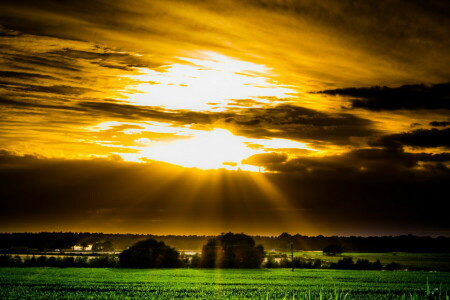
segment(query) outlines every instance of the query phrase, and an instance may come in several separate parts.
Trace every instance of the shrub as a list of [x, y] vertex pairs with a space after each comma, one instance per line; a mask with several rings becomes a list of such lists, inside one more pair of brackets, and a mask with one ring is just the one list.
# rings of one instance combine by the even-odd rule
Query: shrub
[[120, 265], [123, 267], [134, 268], [169, 268], [180, 267], [181, 263], [178, 251], [168, 246], [163, 241], [159, 242], [154, 239], [146, 239], [148, 240], [139, 241], [128, 249], [119, 254]]
[[203, 246], [200, 266], [206, 268], [259, 268], [263, 262], [264, 256], [264, 249], [262, 245], [255, 246], [255, 243], [252, 237], [244, 234], [238, 234], [228, 233], [209, 240], [207, 244]]

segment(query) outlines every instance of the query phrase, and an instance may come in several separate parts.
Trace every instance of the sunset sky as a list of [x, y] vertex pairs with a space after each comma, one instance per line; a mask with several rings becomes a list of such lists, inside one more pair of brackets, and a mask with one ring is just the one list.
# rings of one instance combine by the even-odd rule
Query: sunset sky
[[0, 10], [0, 232], [35, 231], [76, 231], [167, 234], [216, 234], [229, 231], [276, 236], [283, 232], [311, 235], [389, 235], [406, 234], [450, 236], [450, 218], [444, 207], [449, 200], [450, 162], [450, 1], [238, 0], [67, 1], [1, 0]]

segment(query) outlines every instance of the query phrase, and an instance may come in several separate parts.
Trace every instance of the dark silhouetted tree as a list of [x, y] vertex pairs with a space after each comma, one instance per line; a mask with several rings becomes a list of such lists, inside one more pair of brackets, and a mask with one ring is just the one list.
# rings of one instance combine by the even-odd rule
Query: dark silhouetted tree
[[264, 256], [264, 249], [262, 245], [255, 246], [255, 243], [252, 237], [244, 234], [238, 234], [228, 233], [209, 240], [203, 247], [200, 266], [206, 268], [259, 268], [263, 262]]
[[113, 251], [114, 249], [111, 241], [107, 240], [109, 241], [101, 242], [100, 241], [95, 243], [94, 243], [92, 247], [92, 251]]
[[337, 262], [333, 268], [340, 269], [353, 269], [354, 267], [353, 259], [350, 257], [345, 257]]
[[112, 242], [110, 240], [106, 240], [108, 241], [103, 242], [102, 246], [102, 250], [105, 251], [114, 251], [114, 248]]
[[376, 262], [372, 263], [372, 269], [375, 270], [380, 270], [382, 269], [382, 265], [379, 259], [377, 259]]
[[199, 254], [198, 253], [194, 254], [191, 258], [189, 263], [189, 267], [193, 268], [197, 268], [200, 267], [200, 263], [201, 259]]
[[279, 264], [272, 255], [269, 255], [267, 258], [266, 263], [265, 261], [264, 267], [269, 268], [275, 268], [279, 267]]
[[128, 249], [125, 250], [119, 254], [120, 265], [123, 267], [134, 268], [172, 268], [179, 267], [182, 265], [180, 260], [178, 251], [168, 246], [163, 242], [159, 242], [154, 239], [146, 239], [148, 240], [139, 241]]
[[358, 259], [355, 264], [354, 268], [357, 270], [368, 270], [372, 269], [372, 264], [368, 261], [370, 260], [364, 259]]
[[338, 254], [342, 254], [343, 253], [343, 249], [340, 245], [332, 244], [333, 245], [326, 246], [323, 250], [323, 254], [329, 256], [334, 256]]

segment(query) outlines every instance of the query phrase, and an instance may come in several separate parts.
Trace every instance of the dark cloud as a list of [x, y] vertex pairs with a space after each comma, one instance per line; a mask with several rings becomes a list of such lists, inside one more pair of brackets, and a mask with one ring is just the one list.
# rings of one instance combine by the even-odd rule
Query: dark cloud
[[277, 153], [274, 152], [270, 153], [265, 153], [257, 154], [253, 155], [246, 159], [242, 161], [243, 164], [247, 164], [260, 166], [264, 166], [268, 164], [280, 163], [286, 161], [288, 157], [285, 153]]
[[25, 84], [23, 83], [19, 84], [11, 83], [7, 86], [4, 86], [3, 88], [12, 92], [15, 92], [46, 93], [64, 95], [80, 95], [92, 91], [92, 89], [83, 87], [79, 87], [64, 85], [53, 85], [49, 86], [39, 85]]
[[0, 37], [16, 37], [22, 34], [20, 33], [22, 32], [9, 28], [7, 28], [1, 24], [0, 25]]
[[49, 54], [67, 58], [78, 59], [83, 59], [92, 61], [100, 66], [110, 68], [114, 68], [124, 70], [131, 70], [134, 68], [147, 68], [151, 69], [163, 66], [159, 63], [153, 62], [140, 56], [134, 55], [130, 53], [124, 52], [119, 52], [112, 49], [98, 47], [95, 51], [89, 51], [69, 49], [65, 49], [54, 51], [49, 52]]
[[36, 73], [19, 72], [13, 71], [0, 71], [0, 78], [6, 78], [17, 79], [26, 80], [45, 79], [55, 79], [53, 76]]
[[[325, 184], [328, 182], [343, 182], [349, 185], [356, 185], [364, 183], [377, 183], [381, 185], [386, 182], [393, 184], [397, 181], [400, 182], [417, 182], [426, 181], [431, 183], [435, 180], [440, 182], [446, 178], [450, 178], [450, 170], [449, 166], [450, 158], [450, 153], [446, 152], [442, 153], [412, 153], [406, 152], [399, 148], [385, 148], [377, 149], [373, 148], [352, 150], [342, 155], [333, 155], [321, 157], [313, 156], [305, 156], [289, 159], [280, 160], [279, 162], [273, 161], [269, 164], [261, 161], [254, 160], [254, 164], [260, 166], [264, 167], [268, 170], [277, 172], [281, 174], [291, 174], [300, 180], [315, 182], [321, 182]], [[398, 201], [405, 201], [405, 199], [398, 199]]]
[[9, 106], [18, 108], [39, 109], [65, 110], [73, 111], [86, 112], [86, 110], [82, 108], [74, 106], [66, 105], [55, 102], [52, 104], [47, 104], [37, 101], [26, 99], [21, 99], [18, 97], [15, 99], [9, 96], [0, 96], [0, 103], [5, 106]]
[[146, 11], [133, 10], [132, 8], [126, 9], [127, 4], [120, 1], [110, 2], [102, 0], [85, 1], [85, 0], [74, 3], [60, 3], [50, 0], [43, 0], [38, 5], [35, 1], [25, 0], [19, 3], [7, 0], [1, 4], [6, 8], [13, 7], [19, 9], [39, 12], [52, 18], [56, 18], [54, 14], [66, 16], [73, 20], [59, 20], [59, 28], [54, 26], [45, 26], [40, 18], [36, 18], [27, 22], [21, 22], [22, 19], [20, 15], [12, 16], [5, 14], [2, 15], [3, 22], [8, 26], [33, 34], [45, 34], [51, 36], [56, 36], [66, 38], [74, 38], [80, 35], [68, 33], [74, 30], [70, 21], [77, 23], [75, 20], [79, 20], [84, 22], [79, 23], [79, 31], [86, 32], [85, 26], [89, 24], [96, 27], [111, 28], [119, 29], [122, 26], [126, 26], [128, 30], [134, 23], [138, 19], [142, 20], [143, 16], [147, 15]]
[[[3, 71], [0, 77], [5, 77], [19, 79], [54, 79], [46, 74], [36, 74], [43, 71], [50, 72], [59, 72], [63, 71], [71, 73], [75, 72], [72, 77], [81, 72], [85, 72], [87, 67], [82, 62], [86, 60], [101, 67], [117, 69], [127, 71], [132, 71], [136, 68], [147, 68], [151, 69], [161, 67], [162, 63], [152, 61], [152, 57], [143, 56], [139, 54], [131, 53], [109, 48], [105, 46], [87, 42], [76, 42], [65, 39], [50, 38], [44, 35], [34, 35], [26, 34], [21, 39], [13, 40], [8, 39], [2, 44], [9, 49], [3, 54], [5, 66], [9, 66], [12, 69], [31, 70], [33, 73], [10, 71]], [[32, 45], [40, 42], [45, 46], [36, 50], [32, 49], [24, 48], [23, 43], [28, 43]], [[53, 50], [58, 42], [62, 43], [61, 47], [69, 45], [74, 48], [65, 48]], [[76, 48], [82, 48], [82, 51]]]
[[46, 55], [36, 55], [28, 54], [30, 55], [20, 54], [16, 54], [14, 55], [9, 55], [7, 58], [10, 64], [14, 64], [21, 63], [33, 68], [36, 70], [41, 70], [43, 67], [48, 68], [52, 68], [58, 70], [77, 72], [81, 71], [81, 68], [77, 66], [71, 61], [63, 57], [46, 57]]
[[373, 123], [366, 119], [360, 118], [354, 115], [345, 113], [329, 114], [310, 109], [288, 105], [282, 105], [270, 108], [260, 108], [234, 109], [223, 112], [198, 112], [183, 110], [173, 110], [167, 111], [158, 107], [135, 106], [130, 104], [107, 102], [80, 102], [79, 106], [89, 110], [115, 117], [131, 119], [149, 119], [170, 121], [187, 124], [224, 124], [237, 134], [258, 138], [274, 137], [301, 140], [307, 139], [327, 141], [342, 144], [350, 143], [351, 137], [362, 137], [374, 135], [378, 132], [372, 128]]
[[383, 137], [373, 143], [374, 146], [397, 147], [402, 146], [425, 147], [443, 147], [450, 148], [450, 128], [446, 128], [441, 130], [434, 128], [430, 129], [420, 129], [409, 132], [402, 133], [389, 135]]
[[228, 116], [231, 114], [218, 114], [210, 113], [212, 114], [183, 110], [172, 110], [168, 111], [158, 107], [138, 106], [129, 104], [109, 102], [95, 102], [88, 101], [84, 102], [81, 102], [77, 105], [87, 110], [111, 117], [116, 117], [125, 119], [142, 120], [159, 120], [172, 121], [177, 123], [190, 124], [212, 124], [214, 120], [224, 116]]
[[349, 88], [321, 91], [322, 94], [335, 95], [350, 97], [351, 104], [351, 108], [360, 108], [373, 111], [392, 110], [436, 109], [450, 109], [450, 83], [444, 83], [433, 85], [405, 85], [397, 88], [381, 87], [355, 88]]
[[[340, 113], [330, 114], [292, 105], [281, 105], [269, 108], [236, 108], [223, 112], [199, 112], [184, 110], [166, 110], [160, 107], [137, 106], [117, 100], [90, 101], [73, 98], [69, 101], [61, 102], [54, 101], [43, 103], [44, 99], [40, 99], [28, 94], [26, 98], [15, 96], [3, 96], [0, 101], [11, 106], [57, 109], [84, 111], [92, 115], [132, 120], [156, 120], [167, 121], [179, 124], [224, 125], [237, 134], [257, 138], [268, 138], [272, 137], [299, 140], [310, 140], [330, 142], [341, 144], [351, 143], [352, 137], [362, 137], [374, 135], [378, 132], [372, 128], [373, 122], [350, 114]], [[5, 87], [10, 90], [26, 92], [47, 93], [75, 96], [81, 95], [91, 90], [68, 86], [40, 86], [20, 84]]]
[[285, 173], [295, 173], [300, 174], [303, 178], [311, 180], [326, 180], [355, 182], [375, 180], [380, 182], [394, 180], [416, 180], [425, 179], [431, 181], [435, 178], [450, 176], [450, 170], [446, 164], [450, 161], [450, 153], [439, 153], [435, 154], [425, 153], [409, 153], [399, 149], [384, 148], [386, 149], [363, 149], [353, 150], [341, 155], [321, 157], [301, 157], [292, 159], [275, 164], [266, 165], [258, 164], [270, 170]]
[[[0, 226], [3, 230], [14, 223], [16, 230], [25, 230], [31, 223], [34, 228], [55, 228], [61, 223], [66, 230], [73, 228], [92, 231], [96, 230], [107, 231], [164, 232], [180, 233], [181, 228], [186, 228], [186, 233], [212, 231], [244, 229], [247, 221], [261, 222], [268, 214], [272, 213], [271, 219], [265, 221], [267, 231], [271, 225], [276, 225], [278, 221], [265, 194], [246, 172], [204, 171], [182, 168], [161, 163], [150, 162], [146, 164], [137, 164], [98, 159], [86, 161], [37, 158], [32, 156], [23, 157], [3, 153], [0, 157]], [[267, 213], [249, 215], [244, 206], [255, 207]], [[92, 213], [102, 211], [113, 212], [108, 214]], [[152, 223], [154, 219], [162, 220], [156, 224]], [[217, 222], [221, 223], [224, 227], [217, 226]]]
[[[0, 153], [0, 191], [1, 196], [0, 225], [8, 229], [8, 224], [15, 224], [16, 230], [43, 230], [57, 226], [66, 230], [81, 230], [155, 232], [167, 231], [180, 233], [180, 224], [189, 227], [191, 232], [208, 224], [211, 231], [238, 228], [246, 231], [251, 229], [250, 222], [257, 222], [259, 230], [283, 231], [285, 228], [280, 218], [294, 218], [320, 226], [326, 232], [351, 232], [355, 234], [364, 234], [364, 230], [392, 231], [406, 233], [416, 230], [449, 230], [450, 226], [445, 210], [435, 208], [442, 207], [450, 170], [439, 163], [450, 159], [449, 154], [412, 154], [375, 149], [353, 151], [345, 155], [320, 158], [301, 158], [269, 163], [264, 166], [280, 172], [276, 174], [259, 174], [288, 199], [289, 207], [286, 211], [287, 215], [278, 215], [279, 207], [282, 203], [279, 198], [268, 201], [268, 195], [263, 188], [255, 183], [254, 176], [243, 172], [215, 171], [202, 171], [155, 163], [137, 164], [98, 159], [89, 161], [48, 159], [31, 156], [22, 157], [6, 152]], [[418, 161], [427, 162], [422, 168], [416, 168]], [[159, 224], [151, 224], [152, 219], [161, 220]], [[301, 233], [304, 227], [300, 226], [297, 230]], [[363, 228], [356, 233], [354, 227]]]
[[[304, 157], [293, 159], [277, 164], [263, 166], [270, 170], [278, 172], [278, 177], [284, 189], [308, 210], [315, 214], [327, 216], [337, 224], [341, 222], [340, 218], [345, 215], [350, 219], [366, 220], [368, 225], [373, 222], [385, 223], [393, 229], [404, 226], [410, 230], [415, 226], [411, 223], [413, 219], [422, 224], [446, 227], [450, 225], [446, 213], [440, 212], [436, 208], [443, 207], [446, 181], [450, 180], [450, 153], [431, 154], [427, 153], [408, 153], [398, 149], [359, 149], [340, 155], [324, 157]], [[288, 187], [298, 185], [295, 191]], [[395, 222], [401, 220], [400, 224]]]
[[433, 121], [428, 124], [434, 127], [445, 127], [450, 126], [450, 122], [448, 121]]
[[320, 140], [329, 141], [338, 144], [349, 144], [352, 137], [359, 137], [370, 136], [376, 133], [372, 121], [351, 114], [341, 113], [324, 113], [316, 110], [290, 105], [280, 105], [272, 108], [252, 108], [240, 111], [235, 111], [235, 114], [230, 118], [225, 119], [225, 122], [236, 126], [238, 132], [247, 135], [263, 137], [278, 137], [298, 140], [305, 139]]

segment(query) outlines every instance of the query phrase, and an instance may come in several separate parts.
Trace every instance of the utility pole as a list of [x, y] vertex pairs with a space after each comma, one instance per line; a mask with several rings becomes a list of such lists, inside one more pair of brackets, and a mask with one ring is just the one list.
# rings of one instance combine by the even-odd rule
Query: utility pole
[[151, 248], [149, 249], [150, 261], [150, 265], [151, 267], [155, 267], [153, 263], [153, 249]]
[[292, 241], [291, 244], [291, 260], [292, 268], [292, 272], [294, 272], [294, 245]]

